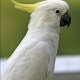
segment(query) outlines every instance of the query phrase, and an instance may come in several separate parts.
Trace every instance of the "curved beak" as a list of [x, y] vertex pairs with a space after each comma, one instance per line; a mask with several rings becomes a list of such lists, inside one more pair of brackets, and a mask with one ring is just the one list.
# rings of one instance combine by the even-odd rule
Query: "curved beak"
[[68, 12], [66, 13], [61, 17], [60, 24], [61, 27], [65, 26], [69, 27], [71, 23], [71, 17], [69, 13]]

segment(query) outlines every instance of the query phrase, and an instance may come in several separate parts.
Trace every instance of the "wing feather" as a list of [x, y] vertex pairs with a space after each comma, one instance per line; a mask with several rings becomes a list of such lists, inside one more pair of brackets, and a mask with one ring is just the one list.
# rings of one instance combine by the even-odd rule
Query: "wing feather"
[[[48, 66], [50, 62], [50, 58], [48, 46], [46, 43], [42, 42], [39, 42], [35, 44], [34, 43], [34, 47], [33, 45], [32, 43], [33, 48], [32, 46], [30, 49], [29, 46], [25, 46], [19, 51], [20, 50], [16, 51], [18, 50], [15, 51], [16, 53], [12, 55], [10, 59], [9, 59], [7, 63], [7, 67], [5, 71], [4, 77], [5, 78], [1, 80], [48, 80], [49, 76], [48, 72], [49, 70], [48, 71]], [[17, 54], [19, 55], [16, 55]]]

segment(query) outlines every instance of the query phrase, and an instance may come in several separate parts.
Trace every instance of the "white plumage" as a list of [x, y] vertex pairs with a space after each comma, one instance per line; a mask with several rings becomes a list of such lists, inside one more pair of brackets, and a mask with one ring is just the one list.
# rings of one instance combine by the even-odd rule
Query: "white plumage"
[[[69, 7], [67, 3], [61, 0], [47, 0], [45, 1], [40, 2], [35, 4], [40, 6], [37, 6], [33, 12], [31, 12], [31, 18], [30, 22], [28, 26], [28, 31], [26, 35], [25, 36], [22, 41], [12, 55], [8, 60], [6, 64], [4, 72], [2, 73], [1, 80], [53, 80], [54, 66], [56, 56], [58, 47], [59, 36], [60, 28], [60, 20], [62, 15], [66, 13], [69, 9]], [[58, 14], [57, 15], [56, 10], [60, 10], [60, 13]], [[16, 8], [20, 9], [19, 5], [18, 5], [14, 2], [17, 5]]]

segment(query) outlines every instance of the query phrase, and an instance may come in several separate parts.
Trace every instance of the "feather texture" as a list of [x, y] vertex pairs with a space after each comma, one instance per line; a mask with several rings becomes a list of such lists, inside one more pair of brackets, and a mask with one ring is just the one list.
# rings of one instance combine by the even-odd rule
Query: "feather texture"
[[[26, 35], [25, 36], [22, 41], [17, 48], [13, 53], [9, 59], [8, 60], [6, 64], [4, 72], [2, 73], [1, 80], [52, 80], [54, 71], [55, 60], [57, 52], [59, 39], [60, 25], [60, 19], [62, 15], [68, 11], [69, 7], [67, 3], [61, 0], [46, 0], [48, 1], [43, 1], [35, 4], [41, 4], [32, 12], [30, 18], [31, 16], [30, 22], [28, 26], [28, 31]], [[61, 12], [60, 14], [56, 14], [55, 12], [57, 9], [61, 10]]]

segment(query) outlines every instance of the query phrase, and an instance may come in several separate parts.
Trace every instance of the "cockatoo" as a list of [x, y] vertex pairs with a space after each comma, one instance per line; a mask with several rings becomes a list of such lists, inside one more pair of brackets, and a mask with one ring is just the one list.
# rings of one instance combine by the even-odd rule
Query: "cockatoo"
[[54, 69], [56, 56], [57, 52], [59, 39], [60, 27], [67, 26], [69, 26], [71, 22], [71, 18], [69, 12], [68, 14], [69, 8], [69, 6], [65, 1], [61, 0], [47, 0], [33, 4], [23, 4], [16, 2], [13, 0], [11, 1], [15, 4], [15, 8], [20, 9], [24, 11], [31, 13], [30, 18], [31, 16], [30, 23], [28, 25], [28, 29], [27, 33], [23, 39], [22, 41], [14, 52], [8, 60], [6, 64], [5, 69], [2, 74], [1, 79], [2, 80], [53, 80]]

